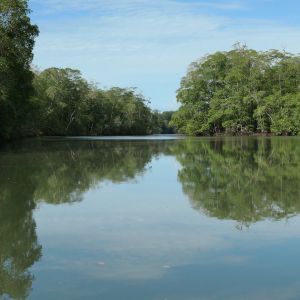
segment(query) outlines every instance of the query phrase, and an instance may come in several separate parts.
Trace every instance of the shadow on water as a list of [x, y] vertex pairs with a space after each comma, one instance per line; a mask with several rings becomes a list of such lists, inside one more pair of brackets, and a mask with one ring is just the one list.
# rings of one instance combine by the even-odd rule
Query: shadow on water
[[295, 138], [225, 138], [193, 139], [162, 141], [148, 140], [126, 141], [78, 141], [54, 140], [50, 141], [36, 140], [8, 147], [0, 150], [0, 298], [6, 295], [13, 299], [25, 299], [31, 291], [33, 277], [28, 269], [41, 258], [42, 249], [38, 242], [33, 212], [38, 202], [45, 202], [51, 204], [73, 203], [83, 200], [84, 193], [105, 181], [116, 183], [131, 181], [144, 174], [151, 166], [151, 161], [155, 158], [164, 155], [175, 157], [181, 167], [178, 174], [178, 179], [193, 208], [213, 217], [238, 221], [241, 226], [267, 219], [277, 220], [290, 217], [300, 212], [300, 140]]

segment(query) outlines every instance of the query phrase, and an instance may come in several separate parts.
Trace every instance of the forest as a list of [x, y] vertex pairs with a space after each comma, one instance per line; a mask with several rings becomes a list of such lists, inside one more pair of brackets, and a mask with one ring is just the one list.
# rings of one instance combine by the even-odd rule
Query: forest
[[89, 82], [83, 78], [79, 70], [74, 70], [70, 68], [50, 68], [40, 72], [32, 69], [33, 50], [36, 38], [39, 33], [38, 26], [32, 25], [29, 16], [28, 2], [24, 0], [3, 0], [0, 4], [0, 118], [0, 140], [8, 140], [22, 137], [50, 135], [62, 136], [69, 135], [137, 135], [159, 133], [167, 133], [171, 130], [167, 125], [171, 116], [169, 112], [163, 113], [150, 109], [148, 100], [134, 88], [125, 88], [115, 87], [108, 89], [101, 89], [96, 85]]
[[33, 82], [34, 93], [30, 100], [31, 109], [29, 113], [29, 120], [31, 120], [27, 125], [27, 134], [32, 135], [124, 135], [122, 134], [133, 135], [150, 134], [159, 132], [159, 120], [158, 113], [153, 112], [147, 105], [147, 100], [133, 89], [120, 88], [116, 87], [106, 90], [102, 90], [84, 80], [78, 70], [50, 68], [40, 73], [35, 74]]
[[182, 79], [180, 88], [177, 93], [177, 98], [181, 105], [180, 109], [174, 114], [171, 123], [179, 132], [191, 135], [204, 135], [227, 134], [237, 135], [252, 134], [295, 135], [300, 134], [300, 56], [291, 54], [284, 51], [273, 50], [262, 52], [249, 49], [244, 45], [236, 44], [233, 50], [226, 52], [218, 52], [204, 57], [190, 65], [186, 76]]
[[181, 106], [175, 113], [171, 111], [162, 113], [149, 107], [149, 101], [137, 89], [114, 87], [107, 89], [102, 89], [84, 79], [79, 70], [68, 68], [61, 69], [53, 67], [42, 71], [33, 70], [32, 65], [34, 44], [39, 32], [38, 26], [31, 24], [27, 0], [2, 0], [0, 6], [0, 141], [23, 137], [44, 136], [91, 135], [144, 135], [158, 133], [181, 133], [189, 135], [216, 135], [220, 134], [241, 135], [255, 134], [296, 135], [300, 134], [300, 56], [291, 54], [284, 51], [273, 50], [262, 52], [250, 49], [238, 43], [231, 51], [214, 53], [206, 56], [191, 64], [177, 92], [177, 99]]

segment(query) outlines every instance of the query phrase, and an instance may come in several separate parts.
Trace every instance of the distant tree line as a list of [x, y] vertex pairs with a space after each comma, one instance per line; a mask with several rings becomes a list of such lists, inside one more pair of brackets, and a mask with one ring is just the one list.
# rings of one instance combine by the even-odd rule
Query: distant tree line
[[180, 132], [193, 135], [210, 135], [223, 133], [234, 134], [249, 134], [256, 133], [282, 135], [300, 135], [300, 56], [287, 53], [283, 51], [272, 50], [264, 52], [259, 52], [249, 49], [245, 46], [238, 44], [230, 52], [217, 52], [191, 64], [186, 76], [182, 80], [176, 97], [181, 104], [180, 109], [174, 114], [171, 123]]
[[160, 134], [174, 134], [176, 133], [175, 129], [170, 123], [171, 120], [174, 113], [174, 111], [167, 111], [161, 112], [155, 111], [157, 126]]

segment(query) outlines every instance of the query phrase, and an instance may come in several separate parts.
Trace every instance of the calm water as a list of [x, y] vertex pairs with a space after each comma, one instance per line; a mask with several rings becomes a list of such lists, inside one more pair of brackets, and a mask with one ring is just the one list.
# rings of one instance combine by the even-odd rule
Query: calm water
[[176, 139], [166, 137], [112, 139], [66, 139], [32, 140], [20, 144], [0, 149], [0, 299], [37, 299], [168, 300], [229, 299], [300, 299], [300, 216], [300, 138], [208, 138]]

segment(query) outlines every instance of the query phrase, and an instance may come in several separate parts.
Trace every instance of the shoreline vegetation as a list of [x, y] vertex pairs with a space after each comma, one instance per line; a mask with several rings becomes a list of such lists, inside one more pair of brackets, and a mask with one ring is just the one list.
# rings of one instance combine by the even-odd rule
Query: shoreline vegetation
[[33, 49], [35, 40], [39, 33], [38, 27], [31, 24], [27, 0], [1, 0], [0, 5], [0, 119], [0, 142], [27, 137], [54, 135], [58, 136], [97, 135], [147, 135], [155, 133], [173, 133], [173, 129], [168, 126], [173, 112], [165, 112], [161, 113], [149, 107], [149, 101], [135, 88], [127, 88], [113, 87], [109, 89], [101, 89], [96, 85], [85, 80], [79, 70], [68, 68], [49, 68], [41, 72], [32, 70]]
[[31, 66], [35, 39], [39, 33], [38, 27], [31, 24], [27, 0], [1, 0], [0, 8], [0, 142], [24, 137], [45, 136], [73, 136], [84, 135], [88, 136], [127, 135], [147, 135], [161, 133], [178, 133], [197, 136], [224, 135], [300, 135], [300, 56], [277, 50], [259, 52], [237, 43], [231, 51], [213, 53], [191, 64], [177, 92], [177, 100], [181, 105], [177, 112], [159, 112], [150, 108], [148, 100], [135, 88], [127, 88], [113, 87], [109, 89], [102, 89], [84, 79], [79, 71], [69, 68], [49, 68], [43, 71], [33, 71]]
[[191, 135], [211, 135], [220, 134], [243, 135], [261, 134], [266, 135], [300, 135], [300, 56], [291, 54], [284, 51], [273, 50], [258, 52], [238, 43], [233, 50], [225, 52], [217, 52], [207, 56], [191, 64], [186, 76], [182, 79], [180, 88], [177, 93], [177, 100], [181, 103], [181, 107], [172, 117], [171, 123], [179, 132]]

